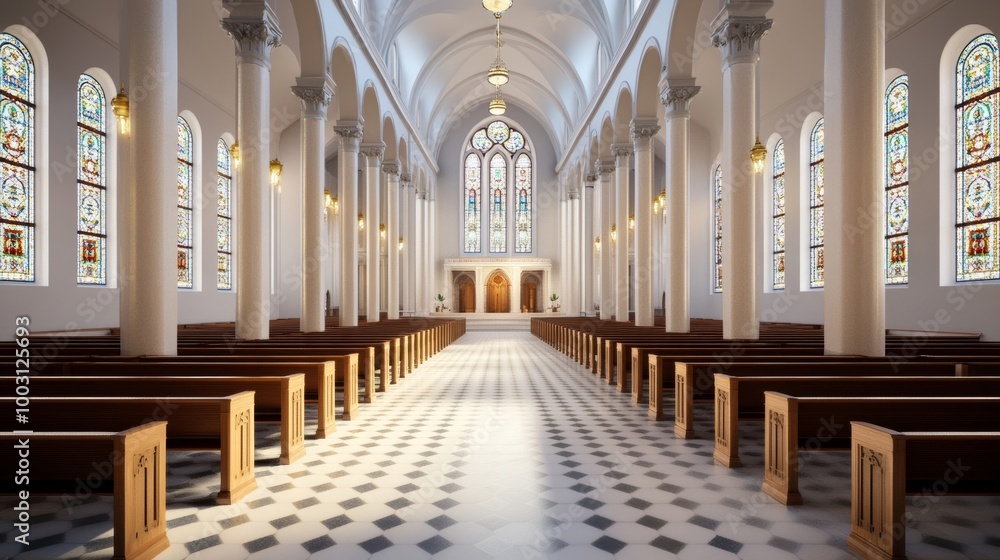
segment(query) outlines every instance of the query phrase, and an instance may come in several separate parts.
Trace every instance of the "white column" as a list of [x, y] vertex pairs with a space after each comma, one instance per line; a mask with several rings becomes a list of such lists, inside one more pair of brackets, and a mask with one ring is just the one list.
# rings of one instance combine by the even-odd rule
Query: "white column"
[[365, 144], [361, 146], [361, 153], [366, 159], [365, 185], [366, 193], [365, 225], [366, 255], [365, 277], [366, 281], [366, 308], [367, 321], [371, 323], [378, 322], [380, 317], [380, 236], [379, 227], [381, 223], [380, 202], [380, 184], [382, 170], [381, 161], [384, 154], [385, 145], [380, 142], [372, 144]]
[[601, 265], [600, 294], [600, 320], [610, 320], [614, 316], [615, 303], [614, 263], [612, 259], [614, 252], [614, 244], [611, 239], [611, 229], [614, 219], [614, 188], [612, 178], [615, 164], [611, 161], [599, 161], [597, 163], [600, 184], [601, 206], [601, 241], [602, 245], [600, 256]]
[[826, 215], [824, 308], [826, 353], [885, 356], [885, 311], [884, 234], [882, 227], [884, 212], [883, 145], [884, 47], [885, 43], [884, 0], [855, 1], [825, 0], [825, 143]]
[[598, 179], [597, 175], [587, 173], [584, 177], [584, 189], [581, 214], [583, 219], [582, 226], [582, 273], [580, 279], [582, 294], [582, 313], [589, 314], [594, 313], [594, 306], [596, 282], [598, 271], [595, 267], [595, 232], [594, 221], [598, 217], [596, 203], [597, 199], [594, 186]]
[[[129, 144], [130, 164], [127, 180], [122, 183], [132, 204], [123, 207], [123, 221], [131, 235], [122, 239], [120, 273], [121, 291], [120, 326], [122, 355], [177, 355], [177, 188], [176, 184], [177, 154], [177, 0], [152, 0], [128, 5], [123, 32], [127, 32], [130, 46], [128, 67], [129, 81], [128, 92], [132, 95], [130, 111], [131, 137], [122, 140]], [[148, 88], [141, 84], [149, 76], [158, 76], [158, 87]], [[141, 90], [145, 95], [134, 95]]]
[[755, 179], [749, 154], [755, 140], [756, 124], [755, 68], [759, 57], [760, 41], [773, 22], [763, 16], [774, 3], [770, 0], [729, 0], [714, 22], [713, 44], [721, 49], [723, 61], [722, 207], [723, 218], [723, 336], [727, 339], [759, 339], [759, 321], [757, 311], [756, 254], [756, 212]]
[[358, 122], [338, 122], [334, 130], [339, 137], [340, 142], [338, 154], [338, 173], [341, 234], [340, 240], [342, 249], [341, 270], [341, 294], [339, 314], [339, 326], [358, 326], [358, 226], [357, 222], [358, 206], [358, 164], [360, 140], [364, 131]]
[[615, 317], [618, 322], [629, 322], [629, 259], [630, 261], [628, 220], [629, 216], [630, 165], [634, 150], [632, 144], [617, 144], [612, 146], [612, 151], [615, 156], [615, 207], [614, 220], [617, 230], [617, 242], [615, 248]]
[[665, 107], [666, 133], [666, 188], [667, 192], [664, 249], [666, 260], [664, 283], [667, 291], [665, 316], [666, 332], [685, 333], [690, 331], [689, 302], [689, 240], [688, 236], [689, 142], [690, 99], [700, 91], [700, 86], [695, 86], [693, 78], [679, 79], [668, 79], [666, 86], [661, 93], [661, 101]]
[[302, 161], [302, 249], [302, 305], [300, 327], [301, 332], [321, 332], [325, 331], [323, 276], [321, 272], [324, 259], [321, 240], [323, 227], [325, 162], [325, 131], [326, 113], [333, 91], [325, 77], [297, 78], [297, 85], [292, 88], [295, 95], [300, 98], [302, 105], [302, 137], [301, 141]]
[[653, 174], [654, 160], [652, 148], [652, 140], [659, 130], [658, 121], [654, 119], [636, 119], [630, 124], [635, 153], [635, 195], [634, 199], [635, 217], [634, 245], [635, 297], [635, 325], [640, 326], [652, 326], [654, 322], [653, 281], [654, 275], [652, 245], [652, 214], [649, 209], [653, 199]]
[[221, 25], [235, 41], [238, 64], [237, 80], [238, 102], [237, 130], [241, 154], [239, 169], [240, 194], [237, 198], [237, 218], [241, 225], [237, 230], [237, 290], [236, 335], [238, 339], [269, 339], [270, 301], [270, 243], [267, 227], [271, 193], [268, 152], [270, 144], [270, 59], [272, 49], [279, 45], [281, 36], [276, 16], [265, 2], [250, 3], [226, 0], [223, 5], [230, 12]]
[[413, 310], [412, 300], [413, 272], [411, 257], [413, 249], [412, 227], [413, 223], [412, 188], [411, 175], [404, 173], [400, 175], [400, 225], [399, 236], [404, 239], [404, 248], [400, 255], [400, 269], [397, 284], [400, 288], [401, 304], [403, 311], [409, 312]]
[[399, 319], [399, 287], [400, 255], [398, 243], [400, 228], [398, 223], [399, 219], [399, 204], [400, 176], [398, 163], [385, 163], [382, 169], [387, 176], [386, 200], [387, 212], [386, 222], [387, 232], [386, 249], [387, 253], [385, 282], [387, 287], [386, 307], [388, 320]]
[[582, 274], [580, 267], [581, 259], [580, 255], [582, 238], [580, 231], [580, 195], [581, 187], [579, 183], [579, 173], [575, 172], [571, 174], [571, 183], [569, 193], [570, 207], [570, 276], [564, 284], [567, 288], [567, 296], [566, 307], [563, 311], [569, 315], [579, 315], [581, 304], [580, 292], [581, 284], [579, 280]]
[[427, 207], [427, 194], [424, 185], [418, 185], [415, 190], [416, 202], [416, 222], [415, 226], [416, 235], [414, 239], [415, 263], [416, 305], [416, 311], [418, 315], [425, 315], [429, 314], [428, 305], [429, 298], [428, 293], [432, 289], [429, 285], [429, 271], [427, 265], [427, 239], [426, 235], [427, 225], [426, 213]]

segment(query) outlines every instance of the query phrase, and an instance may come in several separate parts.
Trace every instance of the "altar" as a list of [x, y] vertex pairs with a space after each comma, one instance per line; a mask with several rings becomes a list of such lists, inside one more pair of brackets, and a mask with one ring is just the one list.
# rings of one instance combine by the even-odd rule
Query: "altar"
[[552, 263], [550, 259], [538, 258], [455, 258], [444, 260], [444, 278], [448, 285], [444, 306], [454, 313], [539, 313], [547, 311], [550, 305]]

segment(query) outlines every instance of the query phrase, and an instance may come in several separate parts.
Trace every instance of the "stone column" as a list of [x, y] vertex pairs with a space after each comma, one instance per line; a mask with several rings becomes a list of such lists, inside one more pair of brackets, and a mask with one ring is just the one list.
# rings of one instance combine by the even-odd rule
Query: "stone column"
[[398, 247], [399, 229], [399, 194], [400, 184], [399, 163], [384, 163], [382, 170], [387, 176], [386, 200], [387, 212], [386, 222], [387, 230], [387, 236], [386, 245], [387, 249], [386, 272], [387, 300], [386, 298], [387, 320], [399, 319], [400, 281], [400, 253]]
[[580, 231], [581, 218], [580, 213], [580, 195], [581, 187], [579, 183], [579, 175], [575, 170], [571, 177], [572, 182], [569, 189], [570, 207], [570, 239], [571, 243], [570, 254], [570, 279], [565, 284], [568, 288], [567, 308], [563, 311], [569, 315], [580, 315], [581, 299], [579, 292], [581, 285], [578, 279], [582, 276], [580, 265], [581, 261], [582, 235]]
[[427, 214], [427, 194], [425, 186], [418, 184], [415, 190], [416, 202], [415, 212], [416, 220], [415, 226], [416, 236], [414, 240], [415, 262], [414, 278], [416, 287], [416, 311], [418, 315], [425, 315], [429, 313], [428, 303], [430, 296], [428, 295], [431, 288], [428, 281], [429, 271], [427, 264], [427, 257], [428, 253], [426, 244]]
[[876, 357], [885, 355], [885, 311], [884, 232], [882, 227], [884, 212], [883, 114], [885, 41], [884, 0], [855, 1], [825, 0], [825, 152], [826, 160], [824, 317], [825, 321], [825, 348], [827, 354], [853, 354]]
[[661, 93], [661, 101], [665, 107], [666, 135], [666, 187], [667, 193], [664, 228], [666, 232], [663, 251], [666, 255], [665, 282], [667, 292], [665, 314], [666, 332], [685, 333], [690, 332], [689, 301], [689, 275], [688, 200], [689, 178], [688, 174], [690, 101], [700, 90], [700, 86], [695, 86], [693, 78], [680, 79], [668, 79]]
[[597, 217], [596, 208], [595, 184], [598, 179], [597, 175], [587, 173], [584, 177], [584, 189], [581, 214], [583, 219], [582, 236], [582, 273], [579, 279], [582, 291], [582, 313], [589, 314], [594, 313], [594, 301], [596, 282], [598, 271], [595, 267], [595, 234], [594, 221]]
[[322, 242], [323, 216], [325, 211], [324, 194], [325, 162], [325, 132], [326, 112], [334, 91], [325, 77], [297, 78], [297, 85], [291, 89], [302, 102], [302, 137], [301, 141], [302, 159], [302, 221], [303, 225], [302, 254], [302, 306], [300, 326], [301, 332], [321, 332], [325, 331], [323, 276], [321, 272], [324, 259]]
[[616, 144], [611, 147], [615, 158], [615, 209], [613, 222], [617, 228], [617, 243], [615, 247], [615, 317], [618, 322], [629, 322], [629, 291], [630, 287], [629, 268], [630, 255], [628, 222], [629, 216], [630, 165], [634, 150], [632, 144]]
[[634, 119], [631, 124], [631, 134], [634, 145], [636, 182], [634, 203], [635, 215], [634, 248], [635, 294], [635, 325], [640, 326], [654, 326], [654, 312], [653, 289], [654, 274], [652, 246], [652, 214], [649, 208], [654, 197], [653, 186], [654, 157], [652, 147], [652, 139], [660, 129], [657, 119]]
[[339, 326], [358, 326], [358, 226], [357, 222], [358, 206], [358, 164], [360, 140], [363, 134], [362, 126], [358, 122], [340, 121], [334, 129], [340, 140], [338, 155], [338, 173], [341, 235], [340, 239], [342, 250], [341, 279], [341, 297], [339, 315]]
[[756, 67], [759, 57], [760, 41], [773, 22], [764, 15], [773, 4], [772, 0], [728, 0], [714, 22], [713, 45], [722, 50], [723, 89], [722, 179], [723, 189], [723, 335], [725, 339], [759, 339], [759, 322], [757, 309], [756, 254], [756, 207], [755, 178], [749, 154], [755, 140], [756, 128]]
[[269, 166], [270, 126], [269, 120], [270, 100], [270, 59], [272, 49], [280, 44], [281, 35], [276, 16], [267, 3], [227, 0], [222, 4], [230, 14], [220, 22], [236, 43], [238, 107], [237, 126], [241, 157], [239, 166], [240, 192], [237, 198], [237, 217], [241, 225], [237, 230], [237, 292], [236, 335], [238, 339], [269, 339], [270, 301], [270, 243], [267, 227], [271, 192]]
[[361, 154], [366, 158], [366, 203], [365, 216], [366, 226], [365, 230], [366, 248], [366, 292], [367, 300], [365, 308], [368, 322], [373, 323], [378, 322], [380, 317], [380, 237], [379, 226], [381, 222], [380, 205], [380, 184], [382, 170], [381, 161], [384, 154], [385, 146], [382, 142], [361, 145]]
[[[177, 351], [177, 157], [177, 0], [150, 0], [129, 5], [122, 32], [127, 33], [130, 46], [128, 66], [129, 81], [128, 92], [132, 95], [130, 113], [131, 135], [125, 139], [130, 157], [129, 173], [122, 185], [131, 204], [123, 208], [123, 223], [131, 235], [122, 239], [121, 256], [121, 351], [123, 355], [176, 355]], [[161, 80], [155, 88], [144, 87], [141, 82], [153, 74]]]
[[402, 309], [407, 312], [413, 312], [413, 284], [414, 272], [412, 259], [414, 243], [413, 232], [413, 220], [412, 179], [410, 174], [405, 173], [400, 175], [401, 194], [400, 231], [399, 235], [404, 238], [404, 249], [400, 256], [400, 271], [398, 283], [401, 287], [401, 299]]
[[614, 219], [614, 193], [613, 180], [614, 162], [610, 160], [604, 161], [598, 160], [597, 165], [600, 184], [601, 206], [601, 238], [602, 246], [600, 255], [601, 269], [600, 292], [601, 296], [600, 309], [600, 320], [611, 320], [615, 313], [615, 298], [614, 265], [612, 258], [614, 251], [614, 244], [611, 239], [611, 229]]

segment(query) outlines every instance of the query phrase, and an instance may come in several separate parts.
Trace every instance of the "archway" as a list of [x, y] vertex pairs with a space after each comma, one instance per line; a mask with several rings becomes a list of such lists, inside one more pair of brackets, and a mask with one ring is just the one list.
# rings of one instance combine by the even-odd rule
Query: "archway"
[[462, 313], [474, 313], [476, 310], [476, 292], [474, 280], [467, 274], [463, 274], [455, 279], [455, 287], [457, 307], [457, 312]]
[[493, 273], [489, 278], [487, 282], [487, 295], [485, 308], [487, 313], [510, 313], [510, 299], [511, 285], [510, 281], [504, 273], [498, 270]]
[[530, 313], [543, 312], [544, 310], [541, 298], [542, 294], [542, 282], [540, 276], [533, 272], [524, 272], [521, 277], [521, 310]]

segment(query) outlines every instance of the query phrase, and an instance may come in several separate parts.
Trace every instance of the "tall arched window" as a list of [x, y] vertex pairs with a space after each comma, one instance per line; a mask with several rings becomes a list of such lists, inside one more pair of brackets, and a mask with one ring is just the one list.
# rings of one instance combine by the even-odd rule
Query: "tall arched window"
[[809, 236], [810, 246], [810, 272], [809, 279], [811, 288], [821, 288], [824, 284], [824, 239], [825, 235], [824, 222], [824, 120], [820, 119], [815, 125], [810, 133], [809, 150], [809, 182], [810, 232]]
[[192, 132], [189, 123], [182, 117], [178, 117], [178, 166], [177, 177], [178, 187], [177, 198], [178, 202], [177, 217], [178, 224], [177, 233], [177, 268], [178, 288], [192, 288], [194, 276], [193, 241], [194, 237], [193, 206], [194, 174], [193, 169], [194, 145]]
[[2, 251], [0, 255], [0, 280], [30, 282], [35, 280], [35, 92], [35, 71], [32, 58], [26, 46], [15, 36], [3, 32], [0, 36], [0, 132], [2, 139], [0, 146], [0, 226], [2, 230]]
[[507, 159], [497, 152], [490, 161], [489, 189], [490, 203], [490, 236], [490, 253], [505, 253], [507, 249]]
[[885, 271], [887, 284], [904, 284], [908, 282], [908, 199], [908, 77], [904, 74], [893, 80], [886, 89], [885, 110], [885, 164], [886, 168], [885, 191], [886, 228]]
[[462, 209], [464, 226], [462, 230], [464, 253], [480, 253], [484, 251], [482, 239], [486, 239], [487, 252], [494, 254], [508, 253], [512, 246], [514, 254], [527, 254], [533, 251], [533, 195], [534, 177], [531, 150], [524, 135], [503, 121], [496, 120], [472, 133], [463, 156], [463, 170]]
[[78, 283], [106, 285], [107, 231], [107, 176], [106, 98], [102, 87], [91, 75], [82, 74], [78, 83], [78, 183], [77, 187], [78, 213], [78, 244], [77, 257]]
[[773, 150], [772, 171], [772, 289], [782, 291], [785, 287], [785, 153], [784, 141], [779, 139]]
[[518, 157], [515, 170], [516, 174], [515, 188], [517, 205], [515, 212], [516, 234], [515, 253], [530, 253], [532, 249], [531, 211], [532, 205], [532, 164], [529, 156], [523, 154]]
[[716, 293], [722, 293], [723, 271], [723, 255], [722, 251], [723, 235], [722, 198], [722, 174], [721, 165], [717, 165], [714, 171], [713, 178], [713, 208], [714, 240], [713, 255], [714, 259], [713, 274], [713, 291]]
[[481, 167], [481, 160], [477, 154], [469, 154], [466, 159], [465, 172], [465, 253], [479, 253], [481, 249], [482, 184]]
[[230, 148], [224, 140], [220, 138], [217, 145], [217, 196], [218, 200], [217, 221], [218, 276], [217, 285], [218, 290], [232, 290], [232, 178]]
[[1000, 120], [996, 114], [1000, 106], [1000, 84], [997, 37], [991, 34], [983, 34], [971, 41], [962, 52], [957, 65], [956, 87], [957, 135], [957, 176], [956, 235], [957, 281], [991, 280], [1000, 278], [1000, 253], [997, 243], [1000, 236], [998, 179], [1000, 174], [1000, 155], [995, 144], [1000, 138]]

